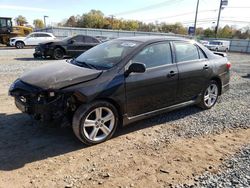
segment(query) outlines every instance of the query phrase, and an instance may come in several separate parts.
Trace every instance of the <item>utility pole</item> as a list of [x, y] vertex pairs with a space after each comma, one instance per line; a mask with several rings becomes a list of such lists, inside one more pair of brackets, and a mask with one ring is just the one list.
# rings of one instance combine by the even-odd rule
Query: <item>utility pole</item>
[[218, 15], [217, 24], [215, 30], [215, 35], [216, 39], [217, 37], [219, 26], [221, 14], [221, 11], [225, 8], [223, 7], [228, 5], [228, 0], [220, 0], [219, 12]]
[[44, 28], [46, 28], [46, 18], [48, 18], [48, 16], [44, 15]]
[[111, 21], [111, 26], [113, 30], [114, 19], [116, 17], [114, 15], [110, 15]]
[[217, 38], [218, 31], [220, 19], [222, 7], [222, 0], [220, 0], [219, 13], [218, 12], [217, 24], [215, 30], [215, 37]]
[[194, 35], [196, 35], [196, 30], [197, 20], [198, 14], [199, 4], [199, 0], [197, 0], [196, 12], [195, 16], [194, 29]]

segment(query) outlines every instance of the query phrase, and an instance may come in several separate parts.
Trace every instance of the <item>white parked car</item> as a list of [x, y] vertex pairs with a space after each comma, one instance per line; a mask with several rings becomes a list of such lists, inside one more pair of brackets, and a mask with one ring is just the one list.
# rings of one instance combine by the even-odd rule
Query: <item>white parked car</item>
[[24, 37], [15, 37], [10, 39], [10, 46], [14, 46], [19, 49], [24, 47], [25, 46], [35, 46], [39, 44], [39, 43], [51, 41], [55, 40], [56, 38], [52, 33], [40, 32], [32, 32], [34, 33], [30, 33], [28, 36]]
[[204, 45], [208, 45], [209, 43], [209, 41], [204, 40], [200, 40], [199, 42]]
[[214, 41], [210, 41], [209, 44], [204, 45], [209, 49], [215, 51], [224, 51], [228, 52], [230, 47], [230, 41], [218, 40], [212, 40]]

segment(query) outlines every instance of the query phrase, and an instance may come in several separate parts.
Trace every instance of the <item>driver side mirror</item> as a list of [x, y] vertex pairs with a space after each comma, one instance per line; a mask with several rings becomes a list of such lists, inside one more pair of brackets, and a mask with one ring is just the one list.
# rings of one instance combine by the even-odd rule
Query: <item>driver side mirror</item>
[[73, 38], [72, 40], [69, 41], [69, 44], [72, 44], [76, 42]]
[[125, 73], [125, 76], [127, 76], [131, 73], [144, 73], [146, 71], [146, 67], [145, 64], [141, 63], [132, 63], [129, 67]]

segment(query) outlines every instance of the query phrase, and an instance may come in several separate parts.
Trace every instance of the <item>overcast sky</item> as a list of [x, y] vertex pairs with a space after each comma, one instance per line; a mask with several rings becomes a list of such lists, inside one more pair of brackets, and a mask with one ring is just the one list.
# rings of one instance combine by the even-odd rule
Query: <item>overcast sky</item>
[[[31, 1], [9, 0], [0, 0], [0, 16], [5, 16], [14, 18], [19, 15], [25, 16], [32, 25], [33, 20], [38, 18], [43, 19], [44, 14], [48, 16], [47, 23], [53, 23], [60, 22], [64, 19], [72, 15], [81, 15], [93, 9], [101, 10], [106, 16], [110, 15], [114, 15], [118, 18], [131, 19], [147, 22], [166, 22], [171, 23], [180, 22], [187, 26], [192, 26], [195, 14], [197, 0], [122, 0], [78, 0], [35, 0]], [[239, 27], [250, 25], [250, 0], [228, 0], [229, 2], [228, 6], [222, 11], [221, 20], [221, 24], [237, 25]], [[200, 0], [198, 20], [197, 26], [209, 27], [214, 26], [214, 22], [217, 18], [220, 0]]]

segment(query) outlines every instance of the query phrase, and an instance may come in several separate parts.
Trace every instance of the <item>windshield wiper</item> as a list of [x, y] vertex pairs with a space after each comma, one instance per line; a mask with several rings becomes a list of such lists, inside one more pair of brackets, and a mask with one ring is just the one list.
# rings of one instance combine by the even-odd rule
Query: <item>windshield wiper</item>
[[73, 62], [71, 63], [82, 67], [86, 67], [92, 69], [97, 69], [94, 65], [84, 62], [80, 61], [82, 62], [77, 61], [74, 59], [70, 62]]

